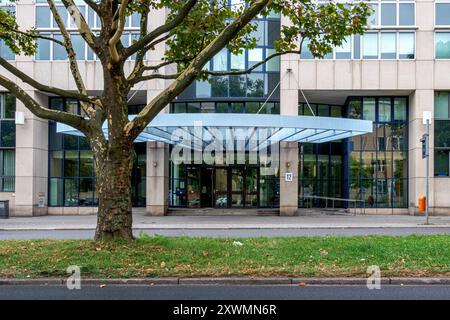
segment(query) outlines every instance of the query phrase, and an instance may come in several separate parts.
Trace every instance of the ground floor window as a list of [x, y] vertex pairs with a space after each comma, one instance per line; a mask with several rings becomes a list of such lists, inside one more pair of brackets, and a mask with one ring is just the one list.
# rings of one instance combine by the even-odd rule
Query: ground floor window
[[14, 119], [14, 115], [16, 110], [16, 98], [12, 94], [6, 93], [0, 95], [0, 192], [15, 192], [15, 148], [16, 128]]
[[435, 92], [434, 125], [434, 175], [439, 177], [445, 176], [443, 177], [449, 176], [450, 170], [450, 138], [449, 140], [450, 132], [450, 104], [449, 102], [450, 96], [449, 92]]
[[273, 208], [279, 206], [279, 181], [278, 170], [274, 171], [260, 166], [240, 165], [217, 166], [176, 164], [171, 161], [170, 170], [170, 206], [175, 207], [198, 208]]
[[[95, 175], [93, 154], [90, 147], [89, 142], [85, 137], [67, 134], [61, 134], [56, 132], [56, 123], [50, 121], [49, 126], [49, 180], [48, 184], [49, 194], [49, 206], [98, 206], [98, 196], [95, 190]], [[135, 149], [136, 155], [132, 173], [132, 198], [134, 206], [146, 206], [146, 143], [135, 143]], [[81, 111], [78, 101], [59, 98], [50, 98], [50, 107], [53, 109], [64, 110], [79, 114]]]

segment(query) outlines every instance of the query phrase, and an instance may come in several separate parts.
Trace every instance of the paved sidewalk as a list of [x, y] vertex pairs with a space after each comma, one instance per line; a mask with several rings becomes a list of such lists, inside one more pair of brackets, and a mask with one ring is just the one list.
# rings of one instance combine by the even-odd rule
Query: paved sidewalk
[[[344, 229], [359, 228], [450, 228], [450, 217], [440, 216], [430, 218], [431, 225], [424, 225], [425, 221], [424, 217], [401, 215], [328, 215], [324, 214], [289, 217], [269, 216], [176, 216], [154, 217], [147, 216], [142, 212], [133, 212], [133, 229], [261, 229], [335, 229], [340, 228]], [[96, 221], [96, 216], [52, 216], [0, 219], [0, 230], [90, 230], [95, 229]]]

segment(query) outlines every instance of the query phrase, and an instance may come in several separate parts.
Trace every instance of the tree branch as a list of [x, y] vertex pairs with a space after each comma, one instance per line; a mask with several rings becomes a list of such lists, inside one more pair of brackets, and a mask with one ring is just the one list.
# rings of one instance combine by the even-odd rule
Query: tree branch
[[155, 29], [144, 37], [129, 47], [125, 51], [125, 58], [127, 58], [135, 53], [139, 50], [146, 47], [146, 46], [159, 37], [173, 29], [183, 22], [197, 2], [197, 0], [188, 0], [178, 13], [173, 19], [161, 26]]
[[97, 3], [95, 1], [91, 0], [84, 0], [85, 3], [98, 14], [99, 12], [99, 7]]
[[28, 94], [21, 88], [12, 81], [6, 77], [0, 74], [0, 85], [4, 87], [13, 94], [20, 100], [24, 103], [25, 107], [27, 107], [32, 113], [41, 118], [59, 122], [69, 125], [79, 130], [84, 133], [88, 132], [87, 131], [87, 121], [80, 116], [61, 111], [49, 109], [41, 106]]
[[114, 34], [109, 41], [108, 46], [109, 44], [109, 48], [111, 55], [112, 61], [116, 63], [120, 61], [120, 57], [119, 54], [117, 50], [117, 44], [120, 40], [121, 35], [122, 36], [125, 26], [126, 15], [126, 11], [129, 1], [130, 0], [122, 0], [119, 10], [118, 17], [118, 21], [116, 30]]
[[209, 44], [195, 57], [187, 68], [182, 72], [178, 78], [174, 81], [163, 91], [148, 104], [143, 109], [136, 117], [125, 126], [124, 130], [129, 138], [134, 140], [153, 118], [157, 116], [161, 110], [193, 82], [200, 73], [205, 64], [229, 43], [233, 39], [237, 36], [242, 29], [255, 17], [260, 13], [271, 0], [254, 0], [249, 6], [241, 15], [233, 21]]
[[92, 50], [97, 54], [99, 54], [95, 42], [96, 37], [92, 32], [89, 26], [85, 20], [78, 7], [73, 0], [61, 0], [66, 8], [73, 19], [75, 23], [80, 34]]
[[95, 103], [95, 99], [91, 99], [86, 95], [78, 93], [80, 92], [75, 92], [69, 91], [51, 86], [45, 85], [29, 76], [23, 72], [18, 69], [3, 58], [0, 57], [0, 65], [12, 74], [17, 77], [22, 81], [30, 85], [36, 89], [45, 92], [54, 94], [63, 97], [76, 99], [88, 103]]
[[134, 78], [130, 81], [131, 86], [132, 85], [134, 85], [140, 82], [145, 81], [153, 80], [158, 79], [173, 80], [178, 78], [181, 74], [182, 73], [171, 74], [167, 75], [165, 74], [153, 73], [155, 74], [138, 76]]

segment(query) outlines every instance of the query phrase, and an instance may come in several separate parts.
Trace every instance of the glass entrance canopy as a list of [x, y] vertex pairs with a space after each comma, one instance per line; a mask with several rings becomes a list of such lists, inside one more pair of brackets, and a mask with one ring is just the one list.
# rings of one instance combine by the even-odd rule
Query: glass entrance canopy
[[[258, 150], [278, 142], [321, 143], [348, 138], [369, 133], [373, 130], [372, 121], [341, 118], [302, 116], [246, 114], [220, 113], [195, 114], [191, 113], [179, 113], [175, 114], [160, 114], [153, 120], [137, 138], [135, 142], [158, 141], [174, 145], [180, 145], [193, 149], [203, 149], [213, 141], [224, 144], [230, 141], [242, 141], [247, 150]], [[67, 134], [82, 135], [79, 131], [67, 125], [58, 123], [56, 132]], [[103, 126], [105, 137], [109, 134], [106, 121]]]

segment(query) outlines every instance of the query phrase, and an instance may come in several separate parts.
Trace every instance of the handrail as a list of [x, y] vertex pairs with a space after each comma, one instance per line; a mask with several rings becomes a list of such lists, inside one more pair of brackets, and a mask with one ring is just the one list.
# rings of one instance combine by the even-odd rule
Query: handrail
[[348, 203], [352, 202], [354, 203], [353, 210], [354, 208], [354, 213], [356, 216], [357, 203], [362, 203], [361, 212], [363, 214], [365, 214], [366, 202], [365, 200], [355, 199], [335, 198], [336, 197], [315, 196], [310, 196], [304, 195], [303, 194], [302, 199], [308, 200], [309, 198], [309, 208], [312, 208], [312, 203], [314, 199], [323, 200], [325, 200], [325, 208], [328, 209], [328, 201], [332, 201], [332, 209], [335, 209], [335, 202], [337, 201], [350, 202]]

